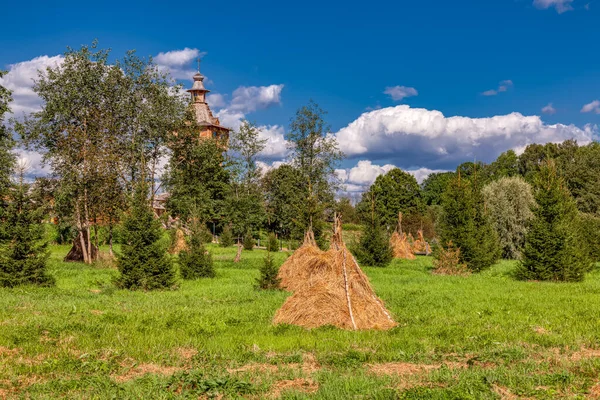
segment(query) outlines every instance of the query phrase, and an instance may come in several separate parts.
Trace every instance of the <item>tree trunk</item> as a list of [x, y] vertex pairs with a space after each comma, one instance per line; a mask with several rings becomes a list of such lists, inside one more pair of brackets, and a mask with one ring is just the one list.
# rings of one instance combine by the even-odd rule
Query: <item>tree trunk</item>
[[112, 258], [113, 256], [113, 243], [112, 230], [112, 228], [113, 230], [112, 223], [109, 226], [109, 239], [108, 237], [109, 245], [109, 253]]
[[[86, 234], [87, 230], [81, 230], [77, 238], [74, 239], [72, 248], [71, 249], [63, 261], [72, 262], [84, 262], [90, 264], [92, 260], [96, 260], [98, 253], [98, 248], [91, 244], [91, 239]], [[89, 247], [90, 253], [84, 254]], [[88, 258], [89, 262], [85, 260]]]
[[234, 260], [234, 263], [237, 263], [241, 261], [242, 247], [242, 246], [239, 240], [238, 241], [238, 247], [236, 256]]
[[81, 260], [77, 257], [72, 261], [82, 261], [88, 264], [88, 259], [89, 259], [86, 245], [83, 232], [83, 227], [81, 221], [81, 215], [79, 201], [78, 199], [76, 202], [76, 216], [77, 226], [78, 232], [79, 244], [77, 244], [77, 237], [75, 240], [73, 247], [65, 259], [67, 262], [69, 257], [72, 251], [76, 251], [76, 248], [79, 246], [81, 253]]

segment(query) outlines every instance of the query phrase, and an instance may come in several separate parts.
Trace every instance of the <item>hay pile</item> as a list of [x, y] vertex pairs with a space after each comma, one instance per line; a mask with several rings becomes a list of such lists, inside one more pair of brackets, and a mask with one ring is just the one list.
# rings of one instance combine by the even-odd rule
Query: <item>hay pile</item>
[[317, 264], [320, 262], [326, 262], [325, 252], [321, 251], [318, 247], [314, 238], [314, 233], [309, 229], [305, 234], [303, 243], [281, 266], [279, 270], [278, 277], [280, 280], [280, 286], [284, 289], [291, 291], [297, 290], [309, 277], [313, 268], [313, 264]]
[[414, 254], [427, 255], [431, 254], [431, 248], [428, 242], [425, 241], [422, 230], [418, 230], [418, 239], [416, 240], [413, 239], [412, 250]]
[[182, 229], [177, 229], [175, 232], [175, 237], [174, 237], [172, 246], [169, 252], [172, 254], [178, 254], [182, 251], [184, 251], [188, 250], [188, 245], [186, 239], [185, 234]]
[[412, 247], [406, 234], [402, 232], [402, 213], [399, 213], [398, 218], [398, 224], [395, 230], [390, 239], [390, 244], [392, 248], [393, 252], [394, 258], [401, 259], [405, 259], [412, 260], [417, 259], [413, 253]]
[[396, 325], [383, 303], [375, 294], [366, 276], [342, 241], [341, 220], [335, 222], [335, 229], [330, 248], [327, 252], [320, 251], [314, 244], [305, 242], [303, 253], [287, 266], [292, 271], [284, 272], [288, 277], [286, 287], [293, 287], [295, 291], [277, 312], [274, 318], [274, 324], [284, 323], [297, 325], [308, 328], [331, 325], [344, 329], [356, 330], [375, 329], [383, 330], [392, 328]]

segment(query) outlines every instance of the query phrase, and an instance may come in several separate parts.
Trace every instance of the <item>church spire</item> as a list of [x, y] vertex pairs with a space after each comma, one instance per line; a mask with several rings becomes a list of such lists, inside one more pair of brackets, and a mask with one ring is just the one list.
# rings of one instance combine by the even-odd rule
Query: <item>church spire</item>
[[205, 88], [203, 83], [204, 77], [200, 72], [200, 63], [201, 61], [199, 56], [197, 60], [198, 66], [198, 71], [193, 77], [194, 82], [191, 89], [187, 90], [191, 95], [192, 103], [205, 103], [206, 101], [205, 95], [210, 91]]

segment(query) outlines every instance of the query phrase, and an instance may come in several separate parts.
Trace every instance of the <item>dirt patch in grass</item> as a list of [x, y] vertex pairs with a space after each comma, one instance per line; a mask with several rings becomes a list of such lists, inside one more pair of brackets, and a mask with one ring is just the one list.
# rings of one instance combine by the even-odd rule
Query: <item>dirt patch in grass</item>
[[274, 364], [260, 363], [252, 363], [236, 368], [226, 369], [230, 373], [257, 372], [266, 372], [275, 373], [282, 369], [287, 369], [300, 370], [306, 374], [311, 374], [321, 369], [320, 365], [317, 361], [313, 353], [305, 353], [303, 356], [303, 363]]
[[546, 329], [543, 327], [539, 326], [535, 326], [534, 328], [533, 326], [533, 331], [538, 334], [541, 335], [548, 335], [550, 332]]
[[122, 383], [130, 381], [149, 374], [156, 375], [169, 376], [174, 374], [183, 370], [183, 368], [178, 367], [174, 367], [162, 366], [154, 364], [139, 364], [130, 367], [126, 372], [120, 375], [113, 375], [111, 376], [114, 381], [118, 383]]
[[291, 380], [284, 380], [276, 382], [272, 387], [268, 397], [275, 398], [279, 398], [283, 392], [292, 390], [301, 392], [306, 393], [314, 393], [318, 391], [319, 387], [318, 383], [317, 383], [311, 379], [305, 378], [299, 378]]
[[600, 399], [600, 380], [596, 382], [596, 384], [591, 387], [589, 393], [588, 398], [595, 399]]
[[183, 347], [177, 349], [177, 353], [180, 357], [180, 358], [186, 362], [187, 362], [191, 361], [193, 357], [197, 355], [198, 353], [197, 349], [189, 347]]
[[591, 359], [596, 358], [600, 358], [600, 349], [593, 349], [583, 348], [579, 351], [574, 353], [570, 356], [570, 360], [573, 361], [577, 362], [578, 361]]
[[106, 312], [99, 310], [90, 310], [90, 313], [94, 315], [102, 315]]
[[417, 364], [411, 363], [398, 362], [394, 363], [372, 364], [368, 366], [370, 372], [379, 375], [397, 375], [401, 376], [422, 374], [439, 369], [445, 366], [450, 369], [457, 369], [468, 368], [468, 364], [461, 362], [446, 362], [442, 364]]

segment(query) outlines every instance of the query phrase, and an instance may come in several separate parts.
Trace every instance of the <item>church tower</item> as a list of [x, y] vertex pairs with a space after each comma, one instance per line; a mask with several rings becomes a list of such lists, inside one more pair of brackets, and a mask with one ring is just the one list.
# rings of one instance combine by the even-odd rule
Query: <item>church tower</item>
[[187, 90], [191, 96], [191, 106], [194, 112], [199, 128], [199, 137], [204, 138], [212, 138], [224, 141], [224, 143], [228, 143], [230, 129], [221, 125], [219, 119], [213, 115], [206, 101], [206, 94], [211, 92], [205, 88], [203, 83], [204, 77], [200, 72], [200, 61], [198, 58], [198, 71], [193, 77], [193, 85], [191, 89]]

